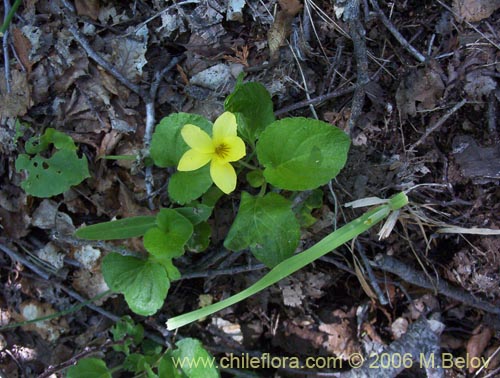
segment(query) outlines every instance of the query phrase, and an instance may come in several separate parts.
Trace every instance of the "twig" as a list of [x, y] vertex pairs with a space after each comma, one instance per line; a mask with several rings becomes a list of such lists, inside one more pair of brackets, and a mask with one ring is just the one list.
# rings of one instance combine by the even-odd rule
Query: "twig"
[[492, 139], [495, 143], [499, 141], [499, 137], [496, 129], [497, 125], [497, 107], [496, 96], [494, 91], [492, 91], [489, 96], [488, 99], [488, 130], [490, 134]]
[[314, 105], [337, 97], [341, 97], [350, 93], [354, 92], [357, 86], [353, 86], [346, 89], [337, 90], [311, 99], [312, 100], [307, 100], [301, 101], [278, 110], [275, 113], [276, 116], [279, 116], [297, 109], [299, 109], [313, 104]]
[[411, 325], [403, 336], [399, 339], [393, 342], [378, 355], [370, 355], [370, 358], [364, 361], [363, 365], [357, 369], [352, 369], [346, 373], [339, 373], [336, 377], [343, 378], [364, 378], [395, 377], [405, 369], [406, 363], [398, 364], [388, 364], [389, 366], [374, 368], [383, 355], [387, 356], [388, 361], [393, 361], [392, 357], [411, 357], [411, 360], [419, 362], [425, 368], [428, 378], [440, 378], [444, 377], [444, 371], [441, 365], [440, 342], [439, 343], [440, 335], [444, 329], [444, 324], [432, 320], [428, 321], [425, 317], [422, 317]]
[[467, 100], [463, 99], [452, 108], [446, 112], [444, 116], [439, 119], [436, 123], [427, 129], [426, 130], [423, 136], [416, 142], [410, 146], [409, 150], [411, 151], [413, 150], [423, 142], [429, 135], [440, 127], [446, 122], [448, 118], [456, 112], [463, 106], [466, 104]]
[[248, 265], [226, 269], [208, 270], [197, 272], [186, 272], [181, 274], [181, 278], [184, 279], [202, 278], [213, 277], [223, 275], [233, 275], [242, 273], [252, 271], [260, 270], [265, 268], [265, 264], [256, 264], [248, 267]]
[[[100, 56], [90, 45], [86, 38], [80, 33], [75, 25], [75, 10], [71, 3], [66, 0], [61, 0], [69, 11], [66, 16], [70, 21], [69, 29], [73, 36], [86, 52], [89, 57], [106, 70], [125, 86], [132, 91], [139, 95], [143, 100], [145, 104], [146, 116], [146, 122], [144, 138], [144, 151], [148, 154], [155, 123], [155, 100], [157, 91], [160, 83], [165, 74], [171, 70], [183, 57], [174, 57], [164, 69], [156, 73], [153, 83], [151, 84], [149, 92], [140, 86], [133, 83], [129, 80], [111, 64]], [[152, 167], [150, 166], [145, 168], [145, 180], [146, 192], [148, 200], [148, 205], [151, 210], [154, 210], [153, 195], [153, 191], [154, 183], [152, 171]], [[191, 3], [186, 1], [184, 4]]]
[[356, 239], [356, 247], [360, 255], [369, 279], [370, 279], [370, 283], [376, 294], [381, 305], [386, 305], [390, 302], [388, 300], [382, 291], [380, 287], [373, 271], [370, 265], [370, 262], [368, 258], [365, 253], [364, 248], [360, 242]]
[[63, 362], [56, 366], [51, 366], [36, 378], [47, 378], [51, 376], [55, 373], [72, 366], [76, 364], [79, 360], [91, 355], [101, 352], [104, 352], [111, 344], [115, 345], [123, 342], [118, 343], [114, 343], [108, 338], [102, 345], [90, 347], [85, 347], [83, 351], [73, 356], [69, 359]]
[[407, 282], [417, 286], [433, 290], [437, 288], [438, 293], [468, 305], [482, 310], [491, 313], [500, 315], [500, 308], [475, 297], [469, 293], [465, 291], [450, 285], [445, 281], [431, 282], [427, 276], [421, 272], [413, 269], [413, 268], [389, 256], [383, 255], [378, 255], [372, 263], [373, 266], [396, 275]]
[[[474, 25], [468, 21], [464, 20], [468, 27], [473, 29], [473, 30], [479, 34], [484, 38], [491, 44], [496, 48], [500, 50], [500, 45], [497, 44], [486, 35], [482, 32]], [[454, 10], [440, 0], [436, 1], [444, 8], [451, 13], [458, 19], [460, 18]]]
[[[156, 73], [154, 81], [151, 85], [149, 95], [147, 99], [145, 99], [146, 105], [146, 124], [144, 138], [144, 148], [148, 154], [153, 133], [156, 120], [155, 117], [155, 108], [154, 106], [158, 88], [163, 77], [174, 67], [179, 63], [182, 57], [174, 57], [164, 69]], [[152, 171], [152, 166], [145, 167], [145, 183], [149, 209], [154, 210], [153, 195], [154, 181]]]
[[349, 28], [349, 33], [353, 43], [357, 69], [357, 84], [352, 101], [351, 109], [351, 113], [349, 121], [349, 134], [352, 135], [357, 120], [361, 114], [365, 99], [365, 86], [359, 84], [367, 82], [369, 80], [368, 69], [368, 61], [365, 36], [366, 32], [363, 25], [360, 20], [360, 5], [359, 0], [350, 0], [345, 8], [344, 15], [344, 19], [347, 23]]
[[[3, 34], [3, 47], [4, 67], [4, 71], [6, 87], [6, 91], [8, 94], [11, 93], [10, 78], [10, 66], [9, 47], [8, 42], [9, 38], [9, 34], [8, 27], [15, 11], [14, 7], [10, 10], [10, 4], [9, 0], [4, 0], [4, 11], [5, 13], [4, 22], [0, 31], [0, 35]], [[15, 5], [19, 5], [20, 1], [17, 1]]]
[[377, 0], [369, 0], [377, 13], [379, 18], [386, 27], [401, 45], [421, 63], [425, 62], [428, 59], [423, 55], [407, 41], [404, 37], [396, 28], [387, 17], [380, 8]]
[[30, 269], [44, 279], [49, 281], [52, 275], [46, 271], [42, 268], [27, 259], [18, 253], [12, 250], [5, 245], [0, 244], [0, 250], [6, 254], [13, 260], [18, 261]]
[[112, 74], [117, 80], [129, 89], [137, 94], [143, 98], [146, 94], [141, 87], [135, 84], [130, 81], [120, 72], [111, 64], [95, 52], [85, 37], [81, 34], [73, 22], [67, 26], [69, 30], [75, 39], [83, 48], [89, 57], [102, 67]]

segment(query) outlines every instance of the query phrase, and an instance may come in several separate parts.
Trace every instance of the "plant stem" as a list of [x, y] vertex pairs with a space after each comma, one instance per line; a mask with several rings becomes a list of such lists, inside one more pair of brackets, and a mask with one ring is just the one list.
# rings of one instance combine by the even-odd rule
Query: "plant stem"
[[259, 168], [242, 160], [239, 160], [238, 163], [243, 166], [252, 170], [255, 170]]
[[21, 3], [21, 0], [16, 0], [9, 12], [5, 18], [3, 23], [1, 27], [0, 28], [0, 36], [2, 36], [7, 30], [11, 22], [14, 15]]
[[194, 311], [169, 319], [166, 324], [168, 330], [173, 330], [212, 314], [237, 303], [255, 294], [286, 277], [290, 275], [319, 258], [323, 256], [369, 229], [381, 221], [393, 211], [397, 210], [408, 203], [407, 195], [401, 192], [390, 199], [389, 203], [379, 206], [356, 219], [327, 236], [312, 247], [301, 253], [293, 256], [283, 261], [276, 266], [257, 282], [246, 289], [222, 301]]

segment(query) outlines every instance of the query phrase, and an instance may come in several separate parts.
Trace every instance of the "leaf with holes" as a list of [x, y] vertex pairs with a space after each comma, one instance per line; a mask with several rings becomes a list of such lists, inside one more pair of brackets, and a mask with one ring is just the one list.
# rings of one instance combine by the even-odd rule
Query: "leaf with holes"
[[[72, 139], [68, 136], [49, 127], [41, 137], [37, 138], [32, 138], [26, 142], [25, 148], [28, 154], [20, 154], [15, 163], [16, 169], [19, 173], [22, 169], [27, 172], [28, 176], [25, 180], [21, 182], [21, 187], [29, 194], [33, 196], [46, 198], [60, 194], [66, 191], [72, 186], [78, 184], [89, 176], [87, 160], [85, 156], [79, 157], [76, 151], [76, 147]], [[47, 158], [39, 154], [47, 150], [53, 144], [56, 150], [51, 156]]]

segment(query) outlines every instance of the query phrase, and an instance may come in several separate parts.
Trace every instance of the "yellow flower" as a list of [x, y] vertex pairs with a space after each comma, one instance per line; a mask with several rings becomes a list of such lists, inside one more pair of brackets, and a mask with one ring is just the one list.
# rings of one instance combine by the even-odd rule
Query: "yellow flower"
[[236, 173], [233, 167], [230, 163], [238, 160], [244, 157], [246, 153], [244, 141], [237, 136], [237, 126], [235, 114], [226, 112], [217, 118], [213, 126], [212, 133], [212, 138], [204, 131], [195, 125], [187, 124], [182, 128], [181, 133], [184, 140], [191, 149], [186, 152], [181, 158], [178, 165], [178, 171], [192, 171], [201, 168], [210, 162], [210, 174], [213, 181], [224, 193], [228, 194], [234, 190], [236, 186]]

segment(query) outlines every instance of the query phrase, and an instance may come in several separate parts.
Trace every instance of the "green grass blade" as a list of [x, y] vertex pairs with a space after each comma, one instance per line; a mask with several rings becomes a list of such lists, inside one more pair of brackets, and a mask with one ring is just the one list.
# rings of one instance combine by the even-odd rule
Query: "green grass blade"
[[408, 203], [408, 199], [404, 193], [400, 193], [391, 198], [388, 204], [382, 205], [368, 212], [327, 236], [312, 247], [301, 253], [293, 256], [285, 260], [276, 266], [257, 282], [246, 289], [226, 299], [219, 302], [197, 310], [172, 318], [167, 321], [167, 329], [173, 330], [203, 318], [241, 301], [251, 296], [275, 283], [299, 270], [305, 266], [335, 249], [369, 229], [384, 219], [391, 211], [399, 209]]

